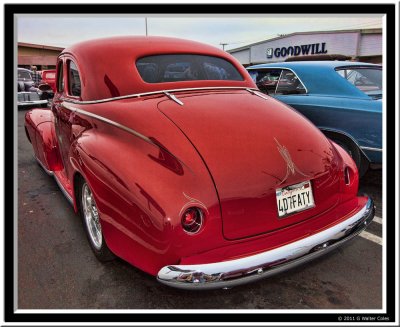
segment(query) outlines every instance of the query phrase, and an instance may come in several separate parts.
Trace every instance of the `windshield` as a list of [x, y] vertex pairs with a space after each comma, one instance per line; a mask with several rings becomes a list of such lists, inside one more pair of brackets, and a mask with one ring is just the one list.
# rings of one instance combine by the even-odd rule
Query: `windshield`
[[341, 68], [337, 70], [340, 75], [353, 85], [366, 94], [374, 98], [382, 98], [382, 70], [379, 68], [374, 68], [368, 67], [364, 68], [360, 67], [348, 67], [346, 68]]
[[32, 80], [32, 78], [29, 72], [24, 70], [18, 70], [18, 80]]
[[140, 75], [145, 82], [150, 83], [155, 83], [172, 82], [194, 80], [233, 80], [242, 81], [243, 78], [237, 69], [231, 63], [224, 59], [216, 57], [202, 55], [184, 54], [176, 54], [172, 55], [159, 55], [144, 57], [136, 61], [136, 66]]

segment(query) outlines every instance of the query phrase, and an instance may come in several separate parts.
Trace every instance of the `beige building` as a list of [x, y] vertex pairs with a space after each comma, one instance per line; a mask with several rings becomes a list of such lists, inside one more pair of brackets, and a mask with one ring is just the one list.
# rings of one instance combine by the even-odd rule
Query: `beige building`
[[27, 68], [29, 69], [32, 66], [36, 66], [38, 70], [51, 69], [55, 69], [58, 56], [65, 48], [42, 45], [18, 42], [18, 67]]
[[322, 60], [321, 56], [342, 56], [359, 61], [374, 63], [382, 63], [382, 51], [383, 47], [382, 32], [381, 28], [373, 29], [341, 30], [329, 31], [297, 32], [262, 41], [228, 51], [245, 66], [256, 64], [278, 62], [295, 59], [299, 56], [303, 60], [314, 57], [314, 60]]

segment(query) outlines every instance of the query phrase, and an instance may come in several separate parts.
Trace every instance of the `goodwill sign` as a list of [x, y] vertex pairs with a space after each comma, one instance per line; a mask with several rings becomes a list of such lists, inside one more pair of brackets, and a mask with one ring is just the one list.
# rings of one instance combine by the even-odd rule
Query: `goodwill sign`
[[267, 58], [271, 58], [276, 57], [276, 58], [290, 56], [308, 55], [321, 54], [325, 54], [329, 51], [326, 50], [326, 42], [320, 43], [308, 44], [296, 46], [283, 47], [273, 48], [267, 48], [266, 53]]

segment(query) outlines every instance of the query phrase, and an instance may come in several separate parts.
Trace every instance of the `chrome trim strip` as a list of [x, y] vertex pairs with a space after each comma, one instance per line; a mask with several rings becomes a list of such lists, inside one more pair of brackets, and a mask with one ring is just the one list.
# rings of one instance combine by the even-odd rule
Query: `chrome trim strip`
[[63, 107], [73, 112], [77, 113], [93, 118], [97, 119], [111, 125], [121, 129], [133, 135], [154, 146], [158, 148], [158, 149], [162, 149], [178, 160], [179, 162], [190, 170], [191, 170], [186, 164], [165, 148], [152, 141], [151, 139], [140, 133], [130, 128], [102, 116], [74, 107], [64, 101], [61, 104]]
[[58, 186], [59, 187], [63, 194], [70, 203], [72, 206], [73, 204], [73, 200], [71, 196], [69, 194], [64, 188], [60, 181], [59, 181], [57, 177], [53, 172], [54, 171], [49, 171], [37, 157], [35, 155], [35, 158], [41, 167], [49, 176], [53, 176]]
[[177, 103], [182, 106], [184, 105], [183, 102], [176, 98], [174, 95], [169, 93], [165, 91], [164, 94], [169, 97], [169, 98]]
[[55, 174], [53, 174], [54, 178], [56, 181], [59, 187], [63, 194], [70, 203], [72, 206], [73, 204], [73, 200], [71, 196], [69, 194], [65, 189]]
[[48, 100], [36, 100], [34, 101], [23, 101], [21, 102], [17, 101], [18, 106], [28, 106], [44, 104], [48, 103]]
[[184, 289], [194, 289], [201, 290], [205, 289], [228, 288], [242, 284], [258, 280], [296, 266], [320, 256], [348, 241], [364, 230], [373, 219], [375, 211], [372, 199], [368, 198], [367, 204], [359, 211], [344, 221], [318, 233], [305, 238], [268, 251], [247, 257], [233, 260], [207, 264], [193, 265], [176, 265], [166, 266], [161, 269], [157, 276], [158, 281], [172, 287]]
[[[133, 98], [138, 98], [143, 96], [161, 94], [169, 93], [174, 92], [197, 91], [206, 90], [222, 90], [226, 89], [231, 90], [245, 90], [249, 87], [230, 87], [208, 87], [188, 88], [172, 89], [156, 91], [141, 93], [133, 94], [122, 96], [102, 99], [98, 100], [84, 101], [76, 100], [72, 100], [68, 98], [64, 98], [61, 100], [68, 102], [78, 104], [92, 104], [101, 103], [119, 100]], [[257, 88], [253, 90], [258, 90]]]
[[282, 69], [279, 76], [278, 81], [277, 83], [273, 94], [275, 95], [281, 79], [283, 71], [283, 69]]
[[150, 144], [158, 146], [157, 144], [147, 137], [130, 128], [104, 117], [87, 111], [76, 108], [63, 101], [61, 105], [65, 108], [73, 112], [74, 112], [87, 116], [94, 118], [119, 128], [140, 138]]
[[377, 148], [362, 146], [359, 147], [363, 150], [365, 150], [378, 152], [382, 152], [382, 149], [381, 148]]
[[34, 156], [36, 160], [41, 167], [49, 176], [53, 176], [53, 172], [47, 169], [41, 161], [35, 156]]
[[255, 91], [251, 89], [247, 88], [249, 89], [245, 89], [252, 94], [260, 97], [266, 100], [269, 100], [267, 97], [259, 93], [259, 91]]

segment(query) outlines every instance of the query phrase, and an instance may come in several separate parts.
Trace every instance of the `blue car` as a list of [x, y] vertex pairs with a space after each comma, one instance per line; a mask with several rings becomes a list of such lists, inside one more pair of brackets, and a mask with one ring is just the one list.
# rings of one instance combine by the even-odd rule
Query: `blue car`
[[324, 134], [344, 148], [353, 158], [359, 170], [360, 176], [363, 176], [369, 167], [380, 168], [382, 163], [382, 66], [359, 62], [337, 61], [305, 61], [301, 62], [284, 62], [269, 64], [263, 64], [247, 67], [247, 69], [261, 91], [278, 99], [296, 109], [314, 123]]

